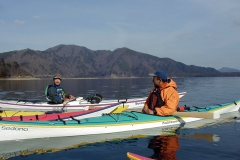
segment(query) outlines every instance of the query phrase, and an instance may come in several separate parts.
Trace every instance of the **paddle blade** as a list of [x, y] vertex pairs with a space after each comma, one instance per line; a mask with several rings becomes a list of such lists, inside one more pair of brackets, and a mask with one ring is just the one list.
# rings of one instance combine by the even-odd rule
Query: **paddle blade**
[[127, 153], [127, 158], [129, 158], [131, 160], [153, 160], [153, 159], [139, 155], [134, 153], [128, 152]]
[[212, 119], [216, 119], [220, 118], [220, 114], [212, 112], [176, 112], [172, 114], [174, 115], [172, 116], [176, 116], [191, 117], [197, 118]]

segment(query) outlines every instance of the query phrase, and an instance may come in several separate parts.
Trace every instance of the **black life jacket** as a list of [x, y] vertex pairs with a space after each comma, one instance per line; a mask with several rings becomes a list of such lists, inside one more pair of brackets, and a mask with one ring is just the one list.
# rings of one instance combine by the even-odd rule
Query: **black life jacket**
[[155, 89], [157, 90], [154, 90], [150, 96], [150, 99], [148, 104], [148, 108], [152, 110], [156, 109], [155, 108], [155, 107], [159, 107], [159, 108], [163, 106], [165, 103], [162, 99], [161, 94], [161, 93], [160, 89]]

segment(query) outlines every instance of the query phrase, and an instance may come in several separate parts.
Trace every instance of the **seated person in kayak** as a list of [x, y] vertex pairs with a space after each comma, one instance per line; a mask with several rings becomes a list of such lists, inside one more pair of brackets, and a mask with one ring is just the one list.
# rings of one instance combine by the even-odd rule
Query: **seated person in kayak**
[[150, 91], [150, 93], [146, 101], [142, 110], [143, 113], [159, 115], [162, 116], [166, 116], [171, 115], [176, 111], [179, 101], [179, 95], [177, 89], [177, 85], [172, 79], [168, 79], [166, 73], [160, 70], [152, 74], [148, 74], [153, 77], [154, 89]]
[[60, 74], [56, 74], [53, 78], [53, 83], [54, 83], [53, 85], [49, 85], [47, 91], [47, 97], [50, 101], [52, 103], [59, 104], [73, 100], [77, 100], [76, 99], [73, 95], [69, 94], [66, 94], [66, 93], [60, 85], [61, 83], [61, 79], [62, 81]]

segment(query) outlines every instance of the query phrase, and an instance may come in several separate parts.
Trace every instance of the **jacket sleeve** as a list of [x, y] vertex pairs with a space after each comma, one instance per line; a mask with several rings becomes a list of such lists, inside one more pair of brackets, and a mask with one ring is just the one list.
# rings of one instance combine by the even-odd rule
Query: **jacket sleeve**
[[62, 103], [62, 99], [59, 99], [57, 95], [57, 92], [56, 87], [55, 89], [52, 85], [50, 88], [49, 86], [48, 93], [49, 97], [48, 97], [51, 101], [52, 102], [56, 104], [61, 104]]
[[176, 91], [173, 87], [169, 87], [167, 88], [162, 90], [161, 92], [161, 96], [163, 100], [166, 103], [161, 107], [156, 107], [155, 109], [157, 113], [157, 115], [166, 116], [171, 115], [175, 112], [176, 112], [177, 107], [179, 102], [179, 95], [177, 91], [177, 89]]

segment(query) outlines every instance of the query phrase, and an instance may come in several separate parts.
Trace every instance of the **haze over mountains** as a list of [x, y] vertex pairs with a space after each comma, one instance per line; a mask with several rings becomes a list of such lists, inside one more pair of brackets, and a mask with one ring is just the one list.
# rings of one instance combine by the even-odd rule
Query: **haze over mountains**
[[[148, 74], [160, 69], [165, 71], [170, 77], [177, 76], [225, 76], [230, 74], [224, 74], [213, 68], [190, 65], [186, 65], [169, 58], [161, 58], [144, 53], [139, 52], [126, 48], [119, 48], [113, 51], [105, 50], [98, 50], [94, 51], [84, 47], [73, 45], [59, 45], [43, 51], [37, 51], [29, 49], [20, 50], [1, 53], [0, 56], [6, 63], [15, 62], [24, 70], [29, 74], [35, 77], [52, 77], [53, 74], [60, 73], [63, 77], [74, 78], [85, 78], [94, 77], [92, 78], [100, 77], [148, 77]], [[240, 76], [240, 72], [236, 72], [229, 75], [233, 76]]]
[[238, 70], [233, 68], [225, 67], [220, 68], [222, 69], [218, 69], [218, 71], [223, 72], [240, 72], [240, 70]]

